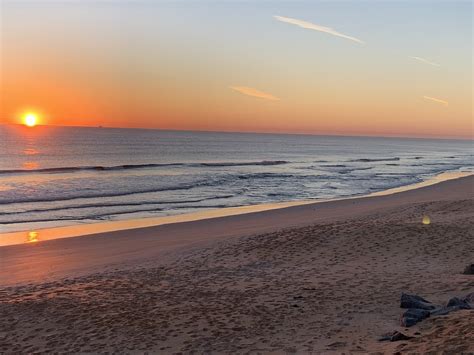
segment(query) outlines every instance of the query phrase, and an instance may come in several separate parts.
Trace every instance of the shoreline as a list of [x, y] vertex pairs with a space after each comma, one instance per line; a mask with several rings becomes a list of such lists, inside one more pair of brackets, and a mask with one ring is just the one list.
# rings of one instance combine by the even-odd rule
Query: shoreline
[[[0, 275], [0, 285], [8, 285], [43, 282], [106, 271], [132, 269], [161, 262], [184, 251], [203, 247], [245, 236], [256, 235], [294, 228], [338, 221], [346, 221], [408, 205], [426, 203], [432, 201], [448, 201], [469, 199], [473, 196], [474, 174], [418, 188], [386, 195], [363, 197], [316, 203], [250, 213], [141, 228], [92, 234], [80, 237], [55, 239], [44, 242], [12, 245], [0, 248], [0, 267], [3, 271]], [[420, 225], [423, 215], [418, 215]]]
[[[421, 296], [435, 305], [445, 305], [450, 298], [474, 295], [474, 276], [463, 272], [473, 262], [474, 248], [474, 175], [411, 190], [382, 196], [364, 197], [160, 226], [0, 248], [0, 309], [4, 341], [0, 343], [0, 351], [80, 353], [192, 353], [374, 353], [472, 353], [474, 349], [471, 339], [474, 310], [459, 310], [444, 316], [432, 316], [408, 329], [400, 324], [400, 294], [405, 293]], [[413, 339], [395, 342], [379, 342], [380, 337], [395, 331], [407, 334]], [[425, 215], [430, 217], [431, 224], [421, 223]]]
[[50, 227], [3, 233], [0, 233], [0, 248], [8, 246], [49, 241], [51, 240], [82, 237], [95, 234], [138, 229], [173, 224], [182, 223], [254, 213], [305, 205], [310, 205], [331, 202], [378, 196], [384, 196], [401, 192], [408, 191], [450, 180], [473, 175], [473, 173], [468, 171], [446, 171], [438, 174], [426, 180], [412, 184], [387, 189], [363, 195], [349, 196], [339, 198], [315, 200], [305, 200], [271, 203], [233, 207], [227, 207], [196, 212], [166, 216], [156, 217], [148, 217], [136, 219], [128, 219], [103, 222], [76, 224], [64, 226]]

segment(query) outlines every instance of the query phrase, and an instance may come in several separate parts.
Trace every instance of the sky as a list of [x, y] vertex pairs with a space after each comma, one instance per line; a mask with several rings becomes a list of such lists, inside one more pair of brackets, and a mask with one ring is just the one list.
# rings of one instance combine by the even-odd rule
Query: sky
[[471, 1], [430, 1], [426, 0], [394, 1], [272, 1], [100, 0], [0, 0], [0, 122], [17, 124], [25, 112], [37, 112], [41, 124], [197, 130], [424, 137], [473, 138], [472, 88], [472, 26], [473, 6]]

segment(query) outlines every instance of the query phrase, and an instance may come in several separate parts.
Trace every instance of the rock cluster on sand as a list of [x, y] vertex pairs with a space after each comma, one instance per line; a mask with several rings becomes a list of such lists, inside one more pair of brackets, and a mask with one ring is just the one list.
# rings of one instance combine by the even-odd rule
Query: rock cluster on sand
[[402, 293], [400, 307], [408, 310], [403, 313], [401, 320], [401, 325], [405, 327], [410, 327], [427, 318], [433, 315], [445, 315], [453, 311], [456, 311], [462, 309], [472, 309], [471, 303], [474, 298], [474, 294], [470, 294], [462, 298], [454, 297], [449, 300], [445, 306], [436, 305], [419, 296]]
[[[444, 315], [454, 311], [473, 309], [474, 301], [474, 293], [471, 293], [462, 298], [454, 297], [450, 299], [445, 306], [436, 305], [425, 299], [419, 296], [402, 293], [401, 297], [400, 306], [401, 308], [408, 309], [401, 315], [401, 326], [406, 327], [410, 327], [431, 316]], [[390, 341], [392, 342], [411, 339], [414, 338], [398, 331], [394, 331], [379, 338], [379, 341]]]

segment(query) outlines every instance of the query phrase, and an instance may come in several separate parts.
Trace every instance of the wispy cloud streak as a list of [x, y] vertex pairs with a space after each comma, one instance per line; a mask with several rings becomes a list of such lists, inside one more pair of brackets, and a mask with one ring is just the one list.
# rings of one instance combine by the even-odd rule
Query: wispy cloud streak
[[271, 94], [258, 90], [254, 88], [241, 86], [231, 86], [229, 88], [238, 92], [245, 95], [263, 99], [275, 101], [280, 100], [280, 99], [276, 97]]
[[354, 41], [363, 44], [365, 43], [362, 40], [339, 32], [334, 29], [327, 27], [322, 26], [309, 22], [292, 18], [280, 16], [275, 15], [274, 18], [279, 21], [295, 25], [305, 29], [309, 29], [330, 34], [335, 36], [340, 37]]
[[424, 96], [422, 97], [426, 100], [428, 100], [442, 104], [447, 106], [449, 103], [446, 101], [441, 99], [428, 96]]
[[413, 57], [409, 57], [425, 64], [426, 64], [438, 67], [440, 67], [440, 65], [436, 63], [430, 61], [426, 59], [420, 57], [412, 56]]

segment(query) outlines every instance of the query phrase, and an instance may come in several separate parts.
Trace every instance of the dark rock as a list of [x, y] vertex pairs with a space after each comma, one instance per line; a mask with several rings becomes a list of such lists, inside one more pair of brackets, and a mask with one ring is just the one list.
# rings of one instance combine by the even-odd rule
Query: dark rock
[[403, 308], [409, 309], [413, 308], [416, 309], [429, 310], [433, 310], [437, 308], [435, 305], [419, 296], [402, 293], [400, 307]]
[[397, 331], [393, 331], [395, 332], [386, 335], [380, 338], [379, 341], [390, 341], [392, 342], [406, 340], [412, 339], [414, 337], [409, 336]]
[[412, 308], [410, 309], [409, 309], [402, 315], [401, 320], [401, 325], [406, 327], [410, 327], [427, 318], [430, 316], [430, 312], [428, 310]]
[[470, 264], [469, 266], [468, 264], [464, 270], [463, 274], [468, 275], [474, 275], [474, 264]]
[[474, 305], [474, 293], [471, 293], [469, 294], [464, 297], [463, 296], [463, 300]]
[[430, 312], [432, 316], [436, 316], [449, 314], [450, 312], [457, 311], [463, 309], [472, 309], [474, 305], [471, 305], [471, 303], [474, 299], [474, 293], [472, 293], [462, 298], [454, 297], [449, 300], [446, 306], [435, 310]]
[[[431, 316], [436, 316], [449, 314], [451, 312], [463, 309], [474, 309], [474, 293], [471, 293], [462, 298], [454, 297], [449, 300], [445, 307], [435, 305], [419, 296], [402, 293], [400, 308], [409, 308], [402, 316], [400, 321], [402, 326], [406, 327], [410, 327]], [[389, 340], [387, 339], [379, 339], [382, 340]]]
[[448, 308], [465, 309], [470, 309], [472, 308], [468, 302], [464, 299], [460, 299], [456, 297], [452, 297], [448, 302], [446, 307]]
[[430, 311], [431, 316], [435, 316], [446, 315], [450, 313], [451, 311], [456, 310], [457, 310], [457, 308], [449, 307], [451, 308], [445, 307], [441, 307], [435, 310]]

